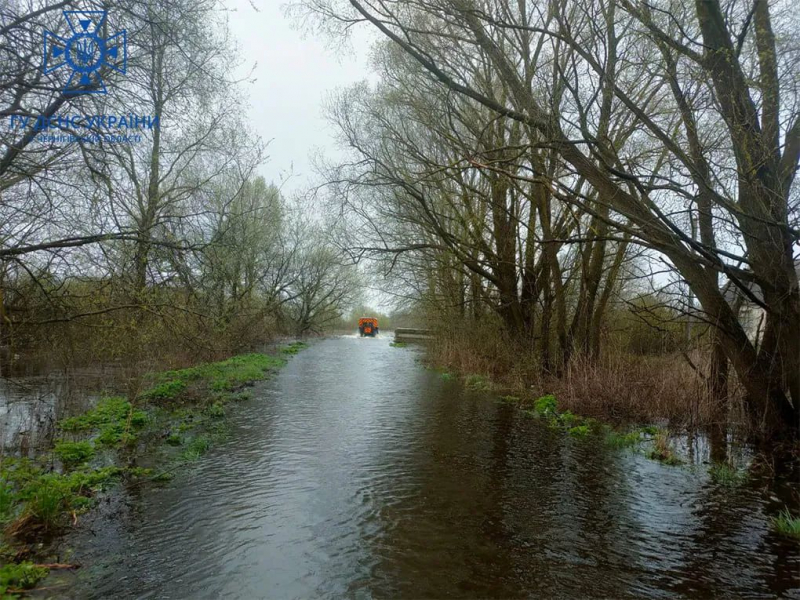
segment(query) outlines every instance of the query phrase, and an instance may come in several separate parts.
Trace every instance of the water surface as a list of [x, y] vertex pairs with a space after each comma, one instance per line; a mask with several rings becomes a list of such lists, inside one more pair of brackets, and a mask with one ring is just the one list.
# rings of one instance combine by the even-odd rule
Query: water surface
[[294, 357], [273, 380], [256, 386], [254, 396], [231, 411], [231, 434], [164, 488], [148, 490], [113, 512], [115, 518], [95, 519], [70, 541], [76, 548], [76, 560], [86, 564], [63, 594], [75, 598], [268, 598], [635, 597], [784, 596], [800, 598], [800, 548], [769, 533], [769, 518], [785, 505], [787, 495], [759, 481], [732, 492], [712, 485], [701, 462], [694, 468], [665, 466], [632, 452], [607, 449], [596, 440], [571, 438], [511, 407], [468, 392], [421, 366], [416, 348], [390, 348], [388, 338], [341, 337], [322, 341]]

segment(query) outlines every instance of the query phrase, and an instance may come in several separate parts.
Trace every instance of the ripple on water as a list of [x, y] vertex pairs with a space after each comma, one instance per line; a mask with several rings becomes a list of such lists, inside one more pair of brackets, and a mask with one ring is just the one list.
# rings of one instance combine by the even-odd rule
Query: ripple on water
[[344, 337], [325, 340], [295, 356], [274, 380], [256, 388], [255, 397], [231, 411], [232, 435], [166, 488], [146, 493], [135, 505], [130, 526], [89, 541], [76, 540], [79, 556], [90, 565], [72, 590], [80, 597], [236, 598], [381, 597], [651, 597], [793, 594], [800, 598], [800, 550], [769, 534], [768, 492], [755, 487], [722, 494], [701, 472], [661, 465], [636, 454], [609, 450], [592, 441], [564, 436], [508, 407], [464, 391], [417, 364], [417, 350], [390, 348], [387, 339]]

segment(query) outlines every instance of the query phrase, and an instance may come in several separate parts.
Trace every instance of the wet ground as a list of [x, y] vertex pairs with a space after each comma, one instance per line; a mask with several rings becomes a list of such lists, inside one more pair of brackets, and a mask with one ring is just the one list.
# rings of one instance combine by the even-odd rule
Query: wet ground
[[418, 348], [390, 348], [388, 336], [376, 338], [341, 337], [324, 340], [299, 354], [271, 381], [256, 386], [253, 399], [232, 410], [230, 435], [166, 486], [133, 496], [115, 517], [95, 519], [66, 541], [76, 549], [74, 559], [86, 565], [57, 594], [77, 598], [253, 598], [638, 597], [800, 597], [800, 547], [769, 532], [769, 519], [792, 499], [782, 487], [755, 481], [734, 491], [711, 484], [700, 451], [695, 466], [670, 467], [647, 459], [641, 453], [608, 449], [596, 439], [570, 437], [506, 405], [469, 392], [420, 365]]

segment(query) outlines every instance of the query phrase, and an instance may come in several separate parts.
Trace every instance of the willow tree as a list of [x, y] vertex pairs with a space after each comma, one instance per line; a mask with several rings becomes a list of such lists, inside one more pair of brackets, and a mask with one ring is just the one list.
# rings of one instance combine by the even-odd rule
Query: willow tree
[[[697, 0], [692, 4], [679, 1], [591, 0], [514, 1], [508, 0], [423, 0], [407, 3], [372, 0], [310, 0], [306, 4], [330, 27], [366, 22], [412, 57], [440, 85], [499, 115], [530, 127], [568, 165], [569, 175], [535, 172], [535, 178], [549, 180], [560, 201], [579, 206], [615, 231], [661, 254], [689, 286], [718, 337], [720, 349], [747, 390], [747, 404], [753, 424], [773, 432], [800, 433], [800, 294], [794, 256], [798, 242], [798, 197], [794, 181], [800, 157], [800, 112], [798, 108], [798, 28], [795, 14], [789, 2]], [[729, 284], [765, 311], [764, 335], [756, 347], [722, 289]], [[481, 54], [487, 56], [502, 85], [490, 91], [475, 85], [462, 66]], [[603, 111], [629, 128], [631, 134], [614, 140], [604, 126]], [[576, 190], [578, 180], [591, 187], [594, 197]], [[531, 52], [540, 42], [552, 50], [543, 54]], [[691, 223], [699, 225], [699, 237], [692, 234]], [[556, 58], [568, 54], [567, 63]]]

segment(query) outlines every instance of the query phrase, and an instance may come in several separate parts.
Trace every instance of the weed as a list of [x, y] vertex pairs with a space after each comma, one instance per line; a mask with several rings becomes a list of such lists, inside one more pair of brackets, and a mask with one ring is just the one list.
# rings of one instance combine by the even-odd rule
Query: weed
[[19, 589], [21, 590], [33, 588], [42, 579], [49, 573], [47, 568], [35, 565], [29, 562], [24, 562], [16, 564], [6, 564], [0, 568], [0, 598], [10, 597], [5, 594], [13, 593], [13, 590]]
[[647, 454], [648, 458], [659, 461], [668, 465], [678, 465], [682, 462], [677, 456], [671, 446], [667, 432], [661, 431], [655, 435], [653, 442], [653, 447]]
[[237, 402], [252, 399], [252, 392], [248, 391], [239, 391], [241, 392], [230, 393], [224, 394], [223, 398], [226, 402], [231, 401]]
[[467, 376], [465, 380], [465, 386], [469, 389], [477, 391], [486, 391], [490, 389], [491, 385], [487, 378], [481, 375], [477, 374], [472, 374]]
[[149, 477], [152, 475], [153, 469], [149, 468], [139, 467], [133, 467], [126, 470], [126, 473], [130, 476], [136, 478], [140, 478]]
[[205, 436], [199, 436], [192, 439], [186, 446], [185, 450], [181, 453], [180, 458], [185, 461], [195, 461], [208, 451], [211, 445], [210, 440]]
[[167, 471], [163, 471], [152, 477], [151, 480], [155, 482], [166, 482], [172, 480], [174, 477], [174, 473]]
[[392, 347], [400, 348], [404, 348], [407, 347], [408, 344], [404, 342], [391, 342], [389, 345]]
[[286, 346], [281, 348], [280, 351], [283, 354], [293, 355], [304, 349], [308, 347], [306, 343], [297, 341], [299, 342], [294, 342]]
[[176, 433], [171, 433], [166, 439], [166, 443], [171, 446], [178, 446], [182, 445], [184, 440], [182, 436]]
[[71, 468], [84, 463], [91, 459], [95, 453], [94, 445], [88, 441], [71, 442], [61, 440], [56, 442], [53, 452], [66, 467]]
[[771, 520], [771, 524], [774, 531], [782, 535], [795, 538], [800, 539], [800, 517], [794, 517], [787, 508], [784, 508], [777, 517], [773, 517]]
[[4, 524], [11, 518], [15, 500], [13, 488], [7, 481], [0, 479], [0, 524]]
[[579, 425], [568, 429], [568, 433], [572, 436], [577, 437], [584, 437], [590, 433], [590, 426], [585, 424], [583, 425]]
[[450, 381], [453, 379], [453, 375], [450, 373], [446, 372], [442, 372], [440, 376], [442, 380], [446, 381]]
[[125, 398], [117, 397], [111, 397], [100, 400], [95, 408], [88, 411], [81, 415], [63, 420], [60, 424], [62, 430], [67, 431], [98, 432], [97, 442], [105, 446], [132, 445], [138, 437], [129, 429], [140, 429], [148, 422], [149, 418], [146, 412], [133, 409], [132, 405]]
[[499, 400], [504, 403], [510, 403], [512, 404], [517, 403], [521, 400], [518, 396], [508, 395], [505, 396], [501, 396]]
[[725, 487], [733, 488], [741, 485], [747, 481], [748, 475], [746, 471], [732, 466], [725, 463], [716, 463], [709, 470], [710, 478], [716, 484]]
[[[566, 426], [570, 426], [576, 423], [581, 421], [581, 417], [578, 416], [569, 411], [564, 412], [559, 414], [558, 419]], [[587, 428], [588, 431], [588, 425]]]
[[635, 431], [627, 433], [620, 433], [612, 430], [607, 432], [605, 438], [605, 442], [607, 446], [620, 449], [622, 448], [626, 448], [637, 445], [642, 441], [640, 431]]
[[170, 380], [157, 385], [144, 392], [141, 396], [149, 400], [174, 400], [186, 390], [187, 386], [186, 382], [179, 380]]
[[205, 412], [209, 416], [213, 418], [221, 418], [225, 416], [225, 410], [223, 405], [221, 401], [216, 401], [208, 407]]
[[657, 427], [656, 426], [648, 425], [649, 426], [645, 426], [640, 429], [641, 433], [651, 436], [655, 436], [660, 433], [661, 430]]
[[545, 395], [534, 401], [534, 410], [538, 415], [547, 416], [556, 414], [557, 410], [557, 402], [555, 396], [551, 395]]

